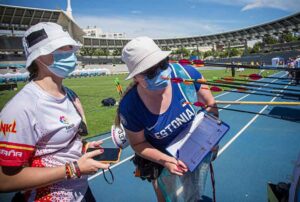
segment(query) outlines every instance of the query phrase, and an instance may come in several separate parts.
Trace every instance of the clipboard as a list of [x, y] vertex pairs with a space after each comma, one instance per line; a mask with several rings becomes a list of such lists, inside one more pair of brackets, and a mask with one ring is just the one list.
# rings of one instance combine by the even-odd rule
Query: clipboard
[[167, 147], [166, 150], [174, 157], [184, 162], [187, 166], [190, 171], [193, 171], [202, 161], [215, 145], [217, 145], [227, 132], [231, 128], [227, 124], [215, 117], [202, 111], [196, 115], [195, 119], [188, 125], [186, 129], [181, 132]]

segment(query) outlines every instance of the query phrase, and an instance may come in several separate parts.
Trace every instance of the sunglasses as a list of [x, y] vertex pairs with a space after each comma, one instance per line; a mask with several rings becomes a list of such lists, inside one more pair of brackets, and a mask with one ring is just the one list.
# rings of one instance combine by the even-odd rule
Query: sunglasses
[[166, 58], [157, 64], [152, 67], [148, 70], [142, 73], [142, 75], [147, 77], [148, 79], [152, 79], [156, 76], [159, 71], [158, 71], [159, 69], [164, 70], [165, 70], [169, 67], [168, 66], [169, 57]]

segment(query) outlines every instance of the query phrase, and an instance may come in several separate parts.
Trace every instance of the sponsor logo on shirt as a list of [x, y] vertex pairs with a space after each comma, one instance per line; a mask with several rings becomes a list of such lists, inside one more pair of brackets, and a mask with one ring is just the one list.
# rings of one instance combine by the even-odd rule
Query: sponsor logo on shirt
[[6, 142], [0, 141], [0, 165], [3, 166], [3, 165], [8, 166], [19, 166], [23, 165], [23, 163], [28, 161], [32, 156], [33, 153], [35, 149], [35, 147], [31, 145], [25, 144], [16, 143], [12, 142]]
[[16, 123], [15, 119], [12, 123], [4, 123], [4, 122], [0, 120], [0, 133], [1, 133], [5, 136], [10, 133], [12, 133], [16, 134], [17, 130], [16, 132]]
[[59, 119], [61, 123], [65, 124], [69, 124], [69, 123], [66, 117], [64, 116], [60, 116], [60, 118]]
[[17, 151], [13, 149], [10, 150], [0, 149], [0, 155], [3, 155], [9, 157], [22, 157], [23, 153], [19, 151]]
[[67, 130], [70, 129], [76, 125], [74, 124], [70, 124], [68, 120], [65, 116], [60, 116], [59, 119], [59, 121], [65, 125], [66, 125], [66, 128]]

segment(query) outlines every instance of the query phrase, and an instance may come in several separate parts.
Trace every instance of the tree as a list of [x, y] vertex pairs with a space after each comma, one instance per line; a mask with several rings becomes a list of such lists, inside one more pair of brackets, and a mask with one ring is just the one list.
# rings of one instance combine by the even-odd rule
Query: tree
[[104, 54], [104, 53], [103, 49], [98, 48], [97, 50], [96, 48], [93, 54], [93, 56], [103, 56]]
[[175, 54], [180, 55], [183, 57], [188, 57], [190, 54], [189, 50], [187, 50], [187, 49], [182, 47], [182, 48], [176, 50], [175, 53]]
[[119, 49], [114, 49], [112, 55], [115, 56], [120, 56], [121, 54], [121, 50]]
[[251, 53], [259, 53], [261, 51], [263, 44], [262, 42], [256, 42], [250, 52]]
[[283, 33], [280, 37], [280, 39], [281, 43], [288, 42], [296, 41], [297, 39], [297, 37], [293, 36], [294, 35], [290, 32], [287, 32]]
[[208, 51], [204, 52], [204, 57], [203, 55], [204, 59], [210, 56], [213, 56], [213, 52], [211, 51]]
[[103, 51], [103, 56], [109, 56], [110, 54], [109, 49], [105, 48], [107, 49], [102, 49]]
[[249, 54], [249, 52], [250, 54], [252, 49], [250, 47], [246, 47], [243, 51], [242, 55], [245, 56]]
[[189, 57], [190, 55], [190, 51], [185, 48], [183, 48], [181, 49], [183, 57]]
[[263, 38], [263, 43], [266, 44], [270, 45], [273, 44], [277, 44], [278, 42], [278, 40], [274, 37], [270, 35], [265, 35]]
[[238, 49], [236, 48], [232, 48], [228, 51], [230, 51], [229, 54], [230, 57], [236, 56], [240, 55], [240, 53]]
[[203, 55], [202, 52], [201, 52], [197, 50], [193, 50], [191, 53], [191, 55], [198, 56], [200, 58], [202, 58]]
[[79, 54], [82, 56], [92, 56], [94, 53], [94, 49], [93, 48], [83, 47], [81, 48], [80, 49]]
[[222, 51], [218, 52], [218, 56], [221, 58], [225, 58], [228, 57], [229, 53], [228, 55], [228, 50], [224, 50], [226, 51]]
[[162, 47], [161, 49], [164, 51], [171, 51], [171, 49], [167, 47]]

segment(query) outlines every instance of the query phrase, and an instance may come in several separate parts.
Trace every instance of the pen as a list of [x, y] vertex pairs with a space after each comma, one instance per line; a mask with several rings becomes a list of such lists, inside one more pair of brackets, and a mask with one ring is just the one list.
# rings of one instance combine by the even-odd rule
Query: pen
[[179, 148], [176, 152], [176, 158], [179, 159]]

